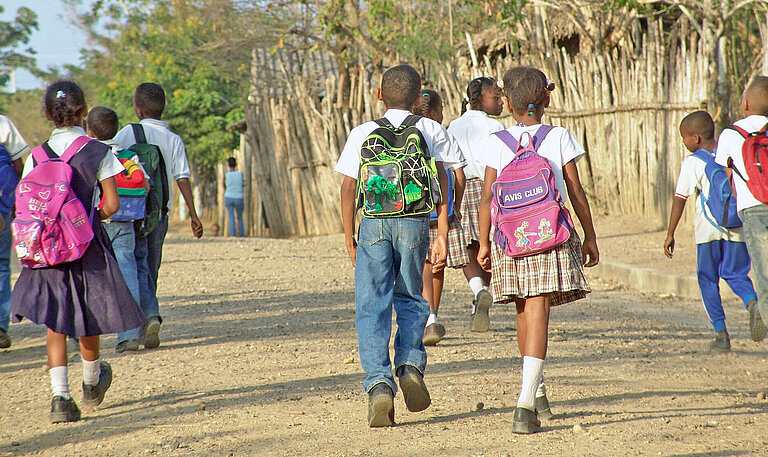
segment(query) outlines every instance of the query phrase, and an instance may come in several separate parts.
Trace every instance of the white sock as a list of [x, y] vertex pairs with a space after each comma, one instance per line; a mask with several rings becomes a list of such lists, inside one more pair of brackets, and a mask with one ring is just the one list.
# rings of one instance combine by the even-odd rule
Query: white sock
[[535, 398], [536, 392], [542, 376], [544, 360], [529, 356], [525, 356], [524, 358], [522, 382], [522, 386], [520, 395], [516, 406], [534, 411]]
[[535, 396], [537, 398], [545, 397], [546, 395], [546, 389], [544, 384], [544, 380], [543, 373], [542, 375], [539, 382]]
[[429, 315], [426, 325], [427, 326], [437, 323], [437, 314], [433, 312], [430, 312]]
[[480, 291], [484, 289], [482, 278], [479, 276], [476, 277], [474, 277], [469, 280], [469, 285], [472, 291], [474, 296], [478, 296], [477, 295]]
[[68, 366], [57, 366], [49, 369], [51, 380], [51, 385], [53, 393], [53, 396], [60, 396], [66, 399], [70, 399], [70, 396], [68, 380]]
[[93, 361], [82, 360], [83, 370], [83, 382], [85, 385], [94, 386], [98, 384], [99, 379], [101, 371], [100, 366], [100, 358]]

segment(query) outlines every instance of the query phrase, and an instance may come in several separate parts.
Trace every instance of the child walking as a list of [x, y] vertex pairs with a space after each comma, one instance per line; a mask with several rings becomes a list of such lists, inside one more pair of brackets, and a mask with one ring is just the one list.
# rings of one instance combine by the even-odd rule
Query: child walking
[[[445, 266], [448, 225], [445, 193], [446, 175], [443, 165], [458, 162], [452, 151], [447, 131], [437, 122], [413, 115], [410, 110], [419, 94], [422, 79], [415, 69], [406, 64], [388, 69], [383, 75], [378, 97], [388, 107], [383, 118], [362, 124], [351, 131], [334, 171], [345, 175], [341, 187], [341, 205], [346, 247], [355, 270], [355, 314], [360, 360], [366, 375], [363, 386], [369, 397], [368, 422], [371, 427], [394, 426], [394, 394], [397, 390], [389, 355], [392, 309], [396, 312], [398, 326], [394, 344], [395, 369], [408, 411], [421, 411], [430, 406], [431, 399], [423, 379], [427, 359], [422, 338], [428, 315], [428, 305], [422, 294], [422, 274], [428, 246], [429, 213], [437, 203], [438, 233], [432, 252], [433, 267], [437, 271]], [[356, 241], [354, 226], [357, 194], [361, 197], [363, 216]], [[443, 195], [436, 194], [435, 173], [439, 179]], [[436, 169], [430, 165], [433, 159], [438, 162]]]
[[[589, 205], [579, 179], [576, 163], [586, 152], [570, 132], [563, 127], [542, 126], [541, 119], [550, 102], [550, 93], [555, 87], [540, 70], [528, 67], [516, 67], [507, 71], [503, 79], [506, 105], [518, 124], [506, 130], [517, 143], [527, 146], [531, 137], [536, 138], [541, 129], [543, 138], [534, 139], [536, 151], [550, 163], [556, 188], [563, 200], [568, 196], [584, 230], [584, 245], [573, 228], [567, 241], [548, 250], [523, 257], [509, 257], [496, 242], [490, 244], [492, 187], [499, 174], [517, 154], [497, 135], [492, 135], [486, 143], [484, 155], [485, 177], [480, 209], [480, 242], [478, 262], [487, 272], [492, 268], [491, 287], [495, 303], [515, 302], [516, 307], [518, 344], [523, 363], [522, 386], [514, 416], [512, 429], [514, 433], [528, 434], [539, 430], [540, 420], [551, 416], [543, 378], [543, 366], [547, 351], [549, 312], [551, 307], [584, 298], [590, 290], [582, 268], [597, 265], [599, 256]], [[521, 241], [533, 234], [523, 233]]]
[[93, 214], [92, 207], [99, 199], [97, 190], [100, 186], [104, 194], [105, 204], [91, 223], [94, 237], [83, 254], [78, 260], [43, 268], [23, 267], [12, 293], [12, 312], [15, 323], [25, 318], [48, 327], [46, 347], [53, 394], [50, 418], [53, 423], [79, 420], [80, 412], [69, 392], [66, 340], [68, 336], [79, 339], [83, 368], [83, 403], [90, 408], [101, 404], [113, 378], [109, 363], [100, 360], [100, 334], [120, 332], [142, 325], [144, 317], [124, 281], [112, 252], [108, 238], [98, 220], [111, 217], [120, 207], [114, 178], [123, 168], [107, 146], [96, 141], [83, 141], [86, 133], [81, 126], [87, 110], [82, 89], [72, 82], [60, 81], [48, 86], [44, 98], [44, 115], [57, 126], [48, 141], [25, 163], [23, 177], [39, 165], [39, 154], [46, 154], [50, 159], [62, 156], [80, 143], [85, 142], [69, 162], [73, 172], [71, 183], [72, 189], [88, 214]]
[[487, 332], [490, 325], [489, 312], [493, 299], [487, 289], [490, 283], [490, 274], [482, 270], [477, 262], [478, 244], [480, 240], [480, 232], [478, 214], [485, 172], [482, 157], [484, 153], [483, 147], [491, 134], [505, 128], [502, 123], [489, 117], [501, 115], [503, 108], [501, 92], [495, 79], [484, 77], [473, 79], [468, 85], [466, 96], [462, 106], [462, 115], [450, 123], [448, 131], [457, 141], [467, 161], [467, 165], [464, 171], [466, 178], [466, 187], [460, 208], [462, 229], [468, 242], [469, 263], [462, 269], [474, 296], [469, 330], [476, 332]]
[[[448, 215], [449, 219], [448, 250], [445, 266], [453, 268], [462, 268], [469, 264], [469, 257], [467, 249], [469, 243], [464, 234], [461, 224], [461, 215], [460, 211], [465, 185], [465, 176], [463, 170], [467, 163], [453, 138], [451, 137], [453, 147], [460, 162], [446, 168], [448, 183]], [[423, 295], [429, 303], [429, 315], [422, 340], [425, 346], [434, 346], [442, 340], [446, 333], [445, 327], [438, 320], [438, 314], [444, 282], [445, 272], [444, 268], [434, 271], [430, 258], [432, 247], [437, 236], [437, 213], [433, 212], [430, 216], [430, 243], [426, 262], [423, 271]], [[433, 90], [423, 89], [412, 109], [412, 113], [432, 119], [441, 125], [443, 120], [443, 104], [440, 95]]]
[[675, 246], [674, 233], [681, 217], [687, 200], [691, 195], [695, 194], [694, 236], [697, 248], [697, 275], [704, 306], [715, 331], [716, 337], [709, 345], [709, 351], [724, 353], [730, 352], [731, 346], [720, 295], [719, 281], [722, 276], [736, 295], [741, 298], [747, 310], [755, 306], [757, 297], [748, 274], [750, 270], [750, 259], [746, 245], [742, 240], [741, 228], [726, 228], [716, 224], [720, 217], [715, 217], [702, 199], [709, 195], [712, 184], [709, 180], [705, 170], [709, 162], [713, 162], [717, 144], [714, 137], [715, 127], [714, 123], [708, 112], [698, 111], [684, 117], [679, 128], [685, 146], [692, 154], [683, 161], [675, 192], [667, 235], [664, 246], [666, 256], [672, 258]]

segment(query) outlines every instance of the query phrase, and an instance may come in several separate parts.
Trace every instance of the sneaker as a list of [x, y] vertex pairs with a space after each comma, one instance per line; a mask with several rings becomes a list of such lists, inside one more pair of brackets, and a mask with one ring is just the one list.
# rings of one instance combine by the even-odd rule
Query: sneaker
[[768, 333], [768, 329], [765, 325], [761, 317], [756, 300], [749, 301], [748, 308], [750, 319], [749, 326], [751, 339], [756, 342], [762, 341]]
[[442, 340], [446, 333], [445, 327], [441, 324], [437, 323], [433, 323], [426, 327], [423, 336], [422, 341], [425, 346], [434, 346]]
[[0, 329], [0, 349], [10, 348], [11, 344], [11, 340], [6, 330]]
[[81, 414], [79, 409], [72, 398], [66, 399], [60, 396], [55, 396], [52, 400], [50, 418], [52, 423], [72, 422], [80, 420]]
[[369, 427], [386, 427], [394, 425], [394, 394], [390, 386], [385, 383], [380, 383], [375, 385], [369, 392], [369, 404], [368, 417]]
[[104, 398], [106, 392], [110, 386], [113, 378], [110, 364], [101, 360], [100, 365], [101, 371], [97, 385], [93, 386], [83, 384], [83, 402], [84, 406], [92, 408], [101, 404]]
[[409, 411], [414, 412], [418, 412], [427, 409], [431, 403], [431, 399], [429, 393], [423, 380], [423, 375], [415, 367], [408, 365], [402, 365], [395, 371], [399, 379], [399, 384], [402, 391], [406, 405]]
[[731, 350], [730, 338], [727, 336], [717, 336], [708, 346], [709, 352], [718, 353], [729, 353]]
[[140, 346], [140, 340], [136, 339], [128, 339], [130, 340], [125, 340], [118, 343], [115, 349], [115, 353], [122, 353], [126, 351], [137, 351]]
[[159, 333], [161, 325], [159, 318], [157, 316], [153, 316], [148, 319], [143, 328], [143, 342], [145, 349], [151, 349], [156, 348], [160, 345], [159, 337]]
[[540, 431], [540, 422], [536, 416], [536, 412], [525, 408], [517, 407], [514, 413], [514, 417], [512, 427], [512, 432], [518, 434], [531, 434]]
[[544, 396], [535, 398], [535, 410], [537, 419], [542, 420], [547, 420], [551, 419], [554, 415], [551, 411], [546, 395]]
[[470, 330], [474, 332], [487, 332], [490, 324], [489, 311], [493, 301], [491, 294], [487, 290], [483, 289], [477, 293], [473, 302], [473, 310], [471, 318]]

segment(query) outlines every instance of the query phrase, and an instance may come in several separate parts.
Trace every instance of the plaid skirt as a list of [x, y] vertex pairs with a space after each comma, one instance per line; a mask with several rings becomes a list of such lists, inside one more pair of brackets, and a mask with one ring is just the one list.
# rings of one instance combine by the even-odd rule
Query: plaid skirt
[[507, 303], [515, 299], [550, 294], [550, 306], [556, 306], [584, 298], [591, 290], [583, 271], [582, 260], [582, 245], [580, 239], [574, 230], [565, 243], [548, 251], [530, 256], [515, 258], [506, 255], [496, 243], [491, 240], [492, 271], [491, 288], [495, 303]]
[[[462, 268], [469, 264], [470, 258], [467, 249], [469, 242], [464, 235], [461, 223], [452, 217], [449, 227], [447, 242], [448, 253], [447, 255], [446, 266], [453, 268]], [[427, 261], [431, 255], [432, 246], [437, 234], [437, 227], [436, 223], [430, 223], [429, 236], [429, 247]]]
[[478, 178], [467, 179], [460, 211], [462, 215], [461, 225], [469, 245], [473, 241], [479, 242], [480, 238], [479, 214], [479, 207], [483, 186], [483, 181]]

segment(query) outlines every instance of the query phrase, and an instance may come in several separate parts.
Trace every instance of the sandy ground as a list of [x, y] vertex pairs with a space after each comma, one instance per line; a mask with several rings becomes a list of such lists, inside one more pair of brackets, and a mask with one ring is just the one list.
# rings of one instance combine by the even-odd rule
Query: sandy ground
[[[768, 454], [768, 402], [764, 398], [768, 346], [748, 340], [746, 314], [737, 302], [726, 304], [734, 350], [730, 355], [708, 355], [706, 348], [711, 332], [700, 302], [647, 296], [592, 278], [594, 293], [581, 302], [556, 308], [552, 313], [550, 352], [544, 369], [555, 419], [544, 423], [544, 432], [530, 436], [512, 435], [510, 429], [520, 381], [520, 358], [516, 348], [514, 316], [507, 306], [492, 307], [492, 330], [478, 335], [467, 331], [471, 295], [460, 272], [449, 270], [441, 317], [449, 332], [445, 340], [429, 351], [426, 379], [433, 399], [432, 407], [421, 413], [408, 413], [399, 394], [396, 399], [396, 428], [371, 430], [366, 425], [367, 396], [360, 390], [363, 376], [356, 350], [352, 272], [340, 236], [290, 240], [206, 238], [194, 241], [186, 232], [168, 235], [160, 278], [160, 302], [165, 321], [159, 349], [116, 355], [114, 335], [103, 338], [103, 357], [112, 364], [116, 378], [99, 410], [85, 413], [78, 424], [49, 424], [50, 388], [45, 363], [44, 330], [27, 322], [12, 325], [13, 348], [0, 352], [0, 375], [5, 393], [0, 398], [0, 456], [41, 455], [61, 456], [142, 455], [214, 456], [360, 456], [387, 455], [526, 456], [549, 455], [576, 456], [747, 456]], [[635, 235], [614, 236], [604, 229], [603, 252], [642, 263], [666, 261], [657, 242], [657, 256], [627, 255], [618, 240], [630, 245], [651, 237], [640, 228]], [[81, 402], [81, 362], [72, 344], [70, 378], [74, 399]]]

